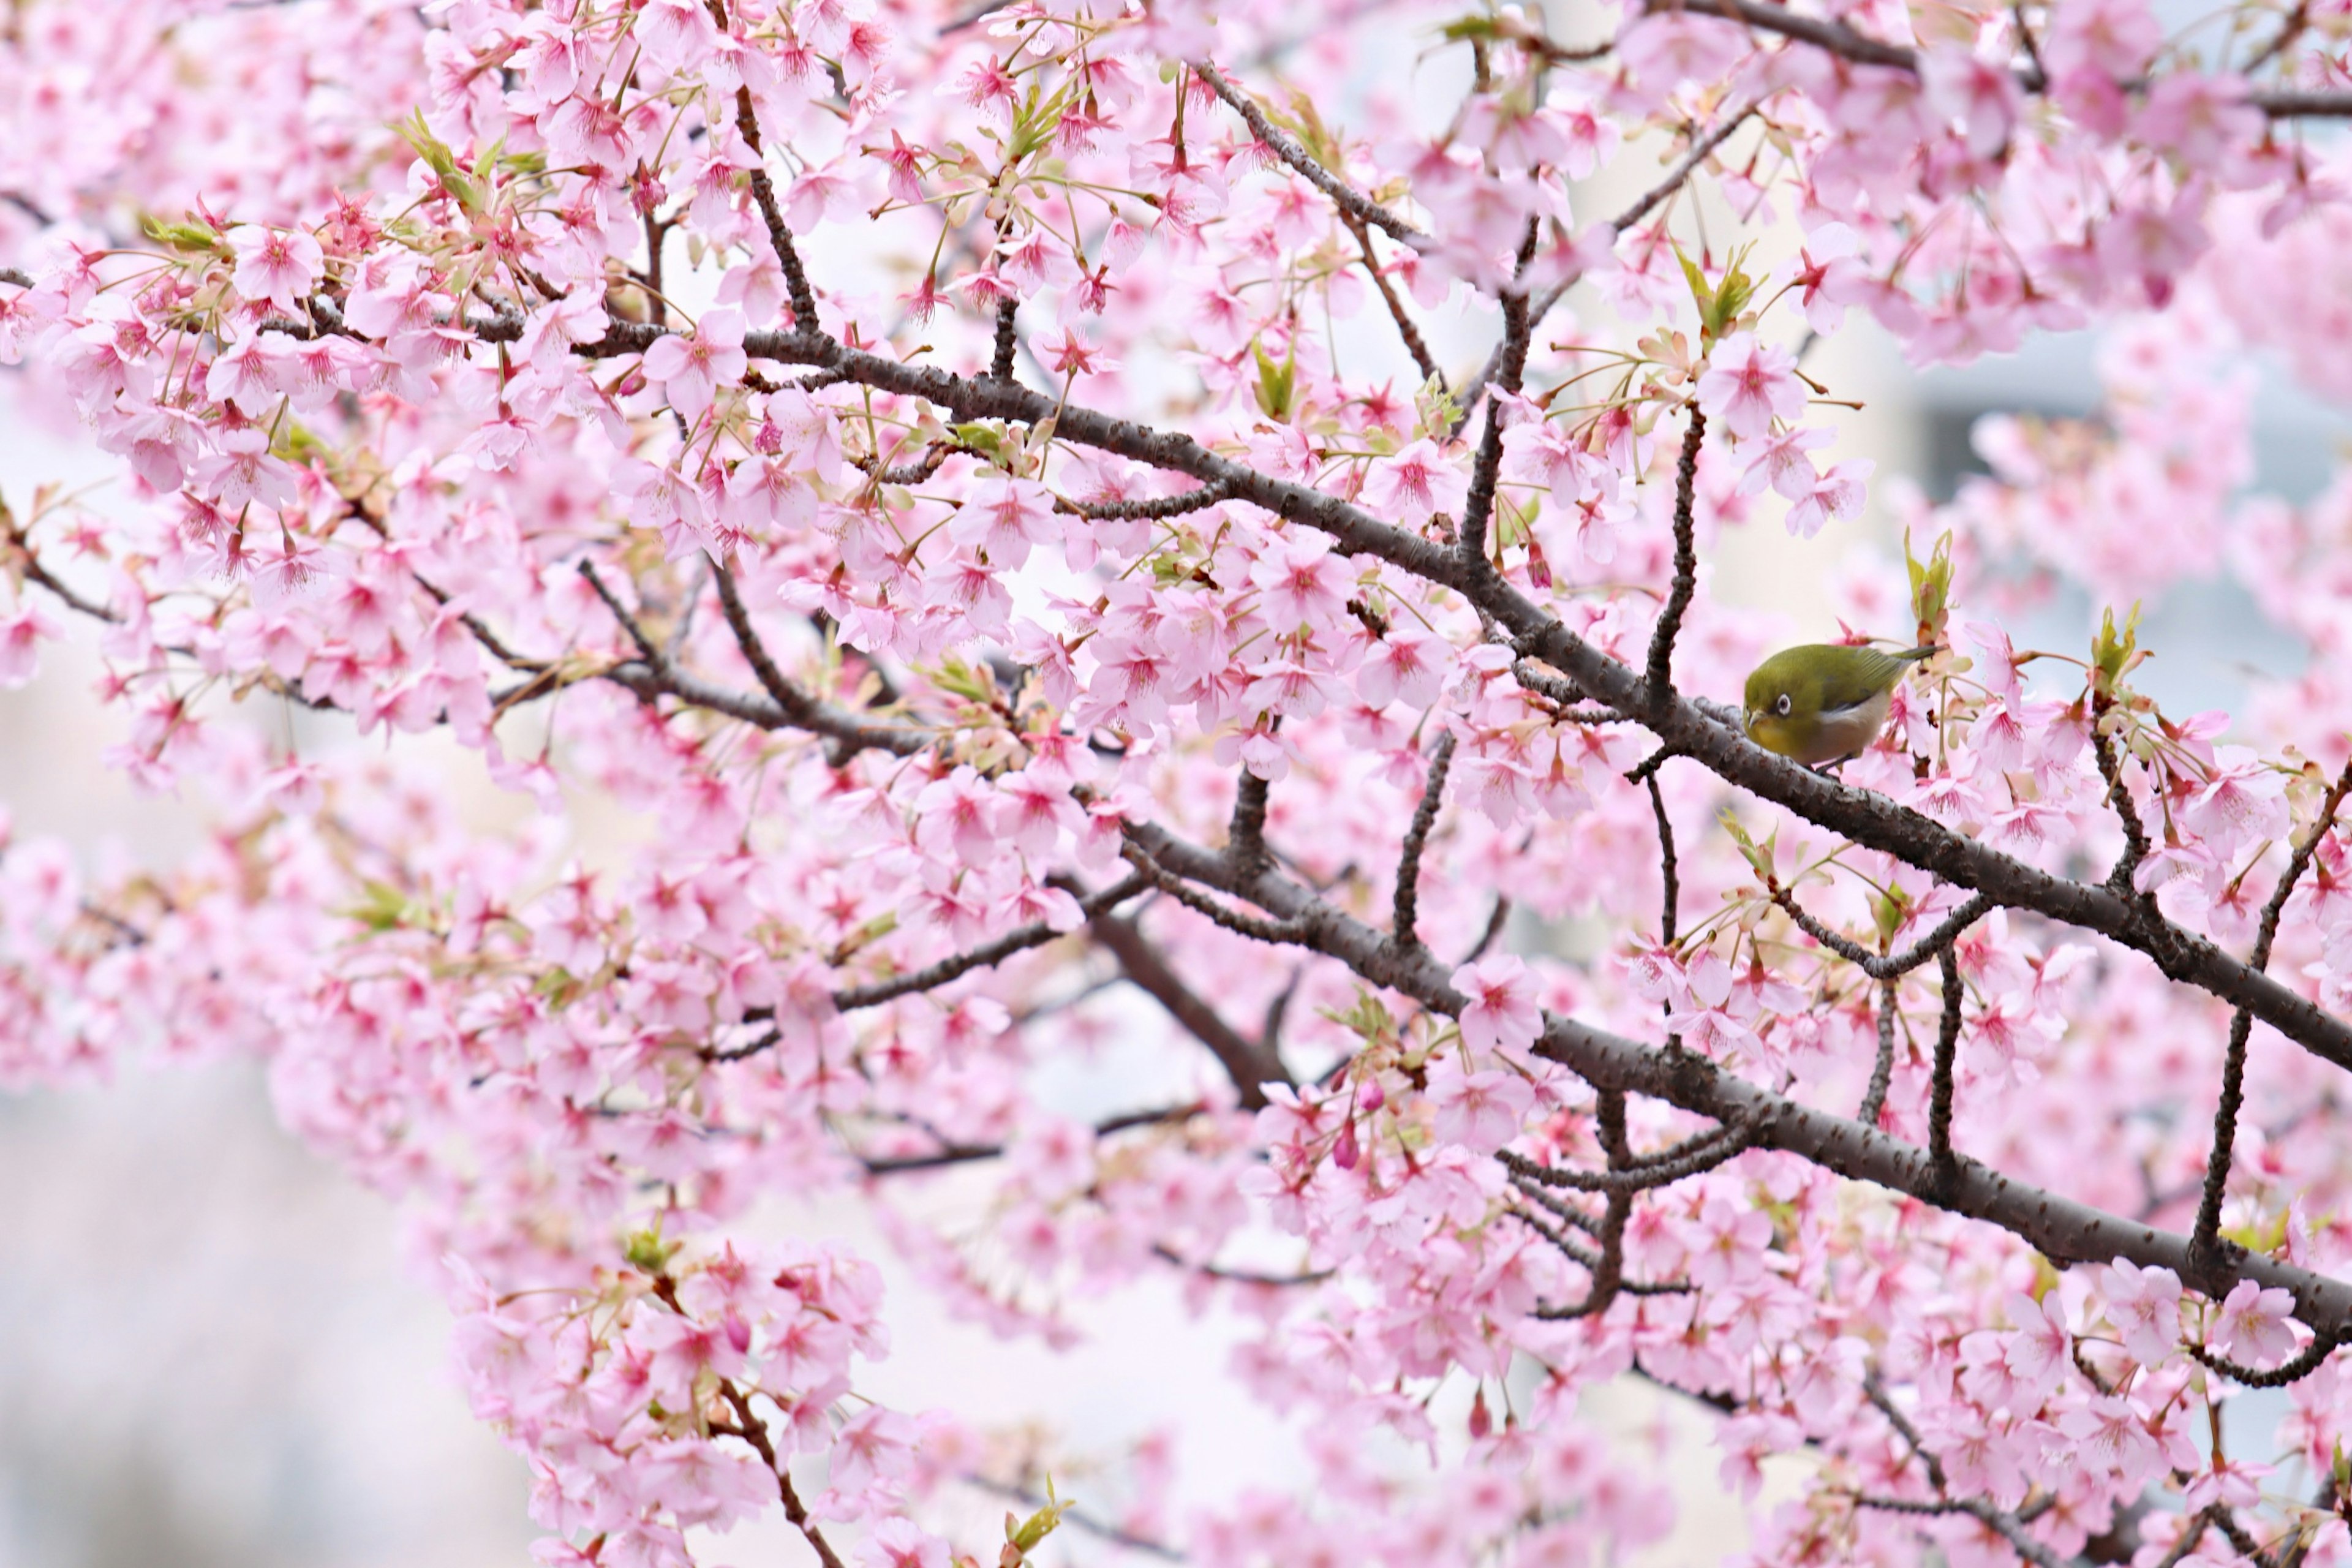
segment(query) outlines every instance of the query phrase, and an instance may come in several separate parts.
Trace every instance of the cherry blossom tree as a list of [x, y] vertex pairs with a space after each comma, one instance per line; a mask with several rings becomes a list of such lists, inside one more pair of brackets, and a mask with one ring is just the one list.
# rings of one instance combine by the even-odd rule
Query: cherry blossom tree
[[[134, 781], [208, 803], [214, 833], [182, 866], [113, 872], [32, 840], [0, 857], [0, 1080], [58, 1083], [161, 1058], [263, 1058], [284, 1122], [406, 1210], [446, 1270], [471, 1404], [530, 1464], [545, 1563], [686, 1564], [739, 1521], [781, 1511], [824, 1568], [1022, 1562], [1053, 1530], [1201, 1563], [1611, 1562], [1658, 1534], [1662, 1504], [1579, 1415], [1586, 1390], [1630, 1375], [1714, 1411], [1727, 1489], [1799, 1455], [1801, 1495], [1755, 1511], [1753, 1563], [2350, 1563], [2352, 1144], [2352, 479], [2301, 507], [2249, 496], [2247, 351], [2274, 348], [2316, 394], [2350, 394], [2352, 10], [2247, 0], [2174, 26], [2141, 1], [1637, 0], [1577, 16], [1445, 2], [446, 0], [27, 0], [0, 31], [0, 345], [21, 400], [72, 409], [123, 468], [110, 496], [16, 495], [0, 521], [0, 678], [86, 626]], [[1315, 1487], [1175, 1517], [1150, 1452], [1099, 1494], [1023, 1510], [1000, 1542], [939, 1534], [938, 1494], [976, 1473], [985, 1413], [889, 1408], [860, 1393], [892, 1318], [870, 1258], [753, 1234], [758, 1199], [854, 1194], [929, 1289], [997, 1333], [1065, 1342], [1075, 1296], [1166, 1276], [1251, 1324], [1237, 1364], [1268, 1409], [1401, 1443], [1310, 1442]], [[1829, 773], [1760, 751], [1721, 700], [1791, 627], [1709, 591], [1723, 530], [1816, 531], [1863, 509], [1869, 461], [1822, 462], [1851, 397], [1806, 363], [1861, 311], [1925, 365], [2096, 326], [2106, 405], [2089, 421], [1989, 420], [1986, 475], [1941, 509], [1898, 495], [1908, 561], [1858, 560], [1832, 586], [1854, 629], [1940, 647], [1898, 690], [1880, 743]], [[2309, 673], [2231, 714], [2168, 712], [2141, 688], [2137, 600], [2227, 573], [2310, 647]], [[1056, 1106], [1053, 1071], [1113, 1035], [1151, 1070], [1122, 1113], [1090, 1123]], [[2061, 574], [2114, 606], [2079, 646], [2019, 647], [2019, 613]], [[438, 733], [543, 814], [511, 833], [460, 822]], [[2220, 1410], [2250, 1387], [2286, 1390], [2258, 1452], [2225, 1444]], [[961, 1229], [906, 1201], [950, 1166], [989, 1195]], [[598, 836], [591, 801], [641, 826]]]

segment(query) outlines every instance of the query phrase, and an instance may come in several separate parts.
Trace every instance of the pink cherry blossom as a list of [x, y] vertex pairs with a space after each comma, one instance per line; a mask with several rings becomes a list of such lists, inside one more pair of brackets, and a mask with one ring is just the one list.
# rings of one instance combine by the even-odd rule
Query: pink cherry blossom
[[719, 307], [704, 313], [691, 337], [666, 336], [656, 341], [646, 353], [646, 374], [663, 384], [670, 404], [689, 425], [697, 424], [710, 406], [718, 388], [740, 378], [749, 362], [742, 347], [747, 325], [741, 311], [730, 307]]
[[1696, 389], [1700, 406], [1738, 438], [1752, 438], [1766, 434], [1774, 419], [1794, 421], [1803, 413], [1806, 393], [1795, 372], [1795, 357], [1786, 350], [1760, 342], [1752, 333], [1741, 332], [1725, 339], [1713, 352]]
[[1532, 979], [1525, 964], [1516, 956], [1506, 954], [1482, 960], [1456, 970], [1451, 983], [1470, 999], [1456, 1016], [1465, 1044], [1475, 1051], [1486, 1052], [1503, 1048], [1522, 1049], [1532, 1044], [1543, 1026]]

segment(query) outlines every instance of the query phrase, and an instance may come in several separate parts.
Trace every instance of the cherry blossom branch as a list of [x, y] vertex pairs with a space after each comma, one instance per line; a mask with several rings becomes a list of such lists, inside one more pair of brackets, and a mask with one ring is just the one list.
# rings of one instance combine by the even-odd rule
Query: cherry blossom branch
[[1327, 1268], [1287, 1274], [1278, 1274], [1190, 1260], [1164, 1243], [1154, 1243], [1150, 1249], [1154, 1256], [1173, 1266], [1211, 1279], [1261, 1288], [1291, 1289], [1320, 1283], [1333, 1277], [1337, 1270]]
[[1269, 853], [1265, 838], [1265, 826], [1270, 798], [1270, 782], [1244, 766], [1240, 772], [1236, 784], [1235, 798], [1227, 830], [1227, 850], [1238, 863], [1254, 866], [1270, 863]]
[[[906, 995], [935, 989], [975, 969], [992, 966], [1014, 954], [1071, 934], [1067, 931], [1041, 921], [1025, 924], [991, 942], [891, 979], [837, 990], [832, 998], [836, 1011], [848, 1012], [878, 1005]], [[1108, 887], [1077, 899], [1079, 909], [1090, 921], [1096, 919], [1150, 889], [1150, 878], [1133, 874]]]
[[[877, 1176], [919, 1172], [1001, 1158], [1008, 1152], [1004, 1144], [968, 1145], [949, 1143], [933, 1153], [873, 1158], [859, 1156], [859, 1163], [867, 1175]], [[1117, 1116], [1095, 1123], [1092, 1130], [1097, 1139], [1127, 1131], [1186, 1120], [1206, 1109], [1198, 1101]]]
[[[1727, 115], [1694, 141], [1687, 153], [1659, 182], [1643, 194], [1632, 205], [1611, 220], [1612, 228], [1620, 234], [1642, 222], [1650, 213], [1678, 192], [1694, 174], [1734, 132], [1761, 108], [1761, 99], [1750, 101], [1735, 112]], [[1565, 280], [1544, 297], [1546, 308], [1556, 301], [1570, 285]]]
[[2120, 895], [2134, 895], [2133, 876], [2149, 850], [2149, 840], [2126, 785], [2112, 739], [2096, 721], [2111, 705], [2104, 697], [2094, 704], [2093, 748], [2096, 764], [2106, 787], [2107, 797], [2118, 819], [2125, 839], [2125, 847], [2105, 880], [2105, 885]]
[[1603, 1233], [1603, 1247], [1598, 1251], [1581, 1246], [1554, 1226], [1525, 1209], [1515, 1206], [1503, 1211], [1524, 1225], [1592, 1277], [1586, 1300], [1570, 1306], [1538, 1305], [1534, 1316], [1546, 1321], [1571, 1321], [1601, 1315], [1619, 1296], [1643, 1297], [1687, 1294], [1693, 1288], [1685, 1281], [1649, 1282], [1622, 1279], [1622, 1224], [1617, 1229], [1614, 1247], [1608, 1244], [1608, 1220], [1598, 1226]]
[[1695, 538], [1695, 492], [1696, 462], [1706, 430], [1706, 416], [1695, 403], [1687, 408], [1688, 424], [1676, 465], [1673, 524], [1673, 573], [1668, 595], [1655, 623], [1648, 649], [1643, 691], [1648, 695], [1639, 710], [1648, 713], [1673, 699], [1671, 663], [1682, 620], [1695, 595], [1696, 563]]
[[[2242, 1104], [2244, 1070], [2253, 1016], [2242, 1006], [2233, 1012], [2226, 1046], [2222, 1079], [2214, 1118], [2212, 1140], [2192, 1236], [2196, 1249], [2210, 1256], [2220, 1247], [2220, 1219], [2233, 1155], [2235, 1130]], [[2327, 790], [2310, 832], [2293, 848], [2288, 863], [2260, 915], [2256, 937], [2246, 963], [2255, 972], [2266, 971], [2284, 907], [2323, 840], [2330, 831], [2347, 791], [2352, 791], [2352, 762]]]
[[2157, 1560], [2154, 1568], [2175, 1568], [2189, 1555], [2201, 1542], [2206, 1531], [2213, 1525], [2219, 1504], [2200, 1510], [2190, 1516], [2174, 1544]]
[[1679, 900], [1678, 858], [1672, 825], [1665, 807], [1655, 769], [1643, 779], [1651, 803], [1659, 841], [1662, 885], [1659, 942], [1662, 946], [1671, 946], [1677, 939]]
[[1442, 806], [1444, 792], [1456, 744], [1454, 732], [1448, 731], [1440, 736], [1432, 752], [1425, 786], [1404, 837], [1393, 891], [1391, 930], [1398, 943], [1417, 946], [1420, 941], [1416, 931], [1421, 866], [1427, 841]]
[[[1694, 142], [1689, 152], [1664, 177], [1611, 221], [1612, 231], [1621, 235], [1641, 222], [1649, 213], [1677, 192], [1726, 139], [1760, 108], [1760, 99], [1727, 116]], [[1501, 363], [1504, 345], [1499, 344], [1484, 367], [1467, 383], [1459, 400], [1460, 416], [1454, 427], [1457, 432], [1468, 420]], [[1538, 326], [1580, 279], [1580, 272], [1560, 279], [1532, 300], [1529, 309], [1530, 331]]]
[[[1094, 918], [1090, 927], [1096, 941], [1116, 958], [1127, 978], [1160, 1004], [1169, 1016], [1210, 1050], [1233, 1083], [1243, 1109], [1255, 1110], [1268, 1103], [1263, 1086], [1271, 1083], [1291, 1086], [1296, 1082], [1266, 1038], [1254, 1042], [1244, 1038], [1177, 974], [1158, 948], [1145, 937], [1134, 919], [1104, 913]], [[1148, 879], [1131, 878], [1131, 882], [1146, 882]]]
[[[1792, 1152], [1846, 1179], [1866, 1182], [2010, 1232], [2051, 1258], [2063, 1262], [2122, 1259], [2189, 1276], [2189, 1240], [2019, 1181], [1956, 1151], [1945, 1168], [1925, 1149], [1744, 1080], [1694, 1052], [1664, 1050], [1549, 1015], [1535, 1050], [1597, 1087], [1643, 1094], [1695, 1114], [1746, 1127], [1756, 1146]], [[1468, 1005], [1433, 955], [1408, 951], [1274, 870], [1240, 878], [1218, 853], [1185, 843], [1155, 824], [1130, 827], [1131, 846], [1171, 880], [1180, 877], [1251, 901], [1276, 915], [1291, 935], [1265, 939], [1295, 942], [1343, 963], [1363, 978], [1451, 1016]], [[2234, 1277], [2290, 1292], [2297, 1316], [2318, 1333], [2352, 1330], [2352, 1285], [2275, 1258], [2250, 1254], [2233, 1260]]]
[[1889, 977], [1881, 984], [1876, 1020], [1877, 1051], [1871, 1077], [1855, 1119], [1865, 1127], [1878, 1127], [1890, 1089], [1894, 1063], [1898, 982]]
[[[792, 699], [789, 704], [771, 695], [766, 699], [717, 686], [677, 668], [612, 592], [591, 563], [583, 561], [578, 569], [639, 650], [640, 658], [603, 671], [602, 678], [632, 691], [646, 702], [667, 694], [692, 707], [718, 712], [769, 731], [799, 729], [831, 739], [842, 753], [874, 748], [908, 756], [932, 743], [929, 735], [899, 727], [867, 724], [848, 712], [814, 700], [769, 667]], [[730, 581], [721, 596], [733, 593]]]
[[1956, 952], [1948, 944], [1937, 952], [1941, 984], [1942, 1010], [1933, 1059], [1928, 1124], [1929, 1150], [1937, 1181], [1948, 1181], [1957, 1174], [1957, 1161], [1950, 1142], [1958, 1043], [1960, 1032], [1963, 989]]
[[1946, 949], [1993, 907], [1993, 900], [1980, 894], [1968, 900], [1910, 948], [1893, 954], [1874, 954], [1811, 915], [1794, 901], [1793, 889], [1774, 884], [1770, 898], [1812, 939], [1876, 980], [1893, 980], [1922, 965]]
[[[1497, 489], [1503, 449], [1503, 405], [1498, 400], [1488, 399], [1481, 442], [1474, 458], [1457, 545], [1465, 573], [1479, 574], [1492, 571], [1486, 554], [1486, 542]], [[1517, 393], [1522, 384], [1530, 336], [1529, 303], [1516, 281], [1501, 297], [1505, 329], [1492, 381], [1507, 393]], [[1519, 272], [1523, 275], [1537, 236], [1536, 221], [1530, 219], [1519, 254]]]
[[1863, 1383], [1864, 1396], [1881, 1414], [1908, 1447], [1911, 1457], [1920, 1463], [1931, 1486], [1940, 1496], [1948, 1491], [1947, 1479], [1939, 1459], [1926, 1445], [1916, 1428], [1887, 1392], [1877, 1368], [1874, 1366], [1865, 1373]]
[[2262, 1568], [2273, 1568], [2272, 1561], [2251, 1533], [2239, 1521], [2227, 1503], [2217, 1502], [2209, 1506], [2213, 1528], [2218, 1529], [2240, 1554]]
[[1490, 910], [1488, 917], [1478, 937], [1470, 948], [1465, 950], [1459, 962], [1463, 964], [1474, 963], [1489, 951], [1507, 922], [1513, 906], [1508, 897], [1497, 894]]
[[1751, 1145], [1743, 1129], [1727, 1125], [1689, 1141], [1703, 1145], [1684, 1153], [1628, 1164], [1623, 1168], [1595, 1172], [1548, 1165], [1505, 1150], [1499, 1156], [1516, 1175], [1549, 1186], [1604, 1194], [1636, 1193], [1664, 1187], [1720, 1166], [1744, 1152]]
[[[1539, 1310], [1538, 1315], [1559, 1320], [1601, 1315], [1610, 1308], [1623, 1284], [1623, 1241], [1634, 1198], [1632, 1192], [1611, 1192], [1604, 1198], [1602, 1219], [1597, 1234], [1600, 1250], [1589, 1268], [1591, 1278], [1586, 1300], [1577, 1306]], [[1626, 1096], [1622, 1090], [1602, 1088], [1597, 1096], [1595, 1126], [1610, 1170], [1621, 1169], [1631, 1157], [1626, 1118]]]
[[819, 330], [819, 319], [813, 289], [787, 223], [782, 216], [766, 164], [763, 142], [750, 88], [739, 85], [736, 92], [737, 127], [750, 150], [759, 157], [749, 172], [749, 184], [786, 281], [795, 326], [811, 332]]
[[1138, 830], [1130, 827], [1121, 850], [1123, 858], [1143, 873], [1154, 886], [1224, 929], [1272, 945], [1286, 945], [1302, 942], [1310, 932], [1307, 925], [1297, 921], [1267, 921], [1236, 910], [1206, 897], [1180, 874], [1160, 864]]
[[989, 380], [1009, 384], [1013, 378], [1015, 355], [1018, 349], [1017, 322], [1018, 300], [1009, 294], [998, 301], [995, 311], [994, 332]]
[[2017, 1517], [1979, 1499], [1944, 1499], [1927, 1502], [1848, 1492], [1847, 1496], [1856, 1508], [1918, 1515], [1966, 1514], [2000, 1534], [2020, 1556], [2042, 1568], [2067, 1568], [2063, 1560], [2048, 1546], [2032, 1537]]
[[1520, 686], [1555, 706], [1555, 716], [1564, 722], [1594, 723], [1613, 721], [1625, 717], [1612, 710], [1579, 708], [1584, 700], [1584, 694], [1566, 679], [1522, 658], [1513, 662], [1512, 674]]
[[730, 1380], [720, 1380], [719, 1393], [736, 1413], [737, 1426], [725, 1430], [749, 1443], [775, 1477], [787, 1519], [814, 1551], [823, 1568], [845, 1568], [844, 1563], [813, 1519], [794, 1489], [786, 1465], [781, 1462], [764, 1425], [751, 1409], [748, 1396]]
[[[1651, 15], [1687, 10], [1710, 13], [1815, 47], [1857, 64], [1880, 67], [1916, 75], [1921, 62], [1918, 50], [1866, 36], [1843, 22], [1807, 16], [1759, 0], [1651, 0], [1645, 10]], [[2254, 87], [2248, 89], [2247, 102], [2273, 119], [2352, 117], [2352, 92]], [[2019, 89], [2029, 93], [2042, 94], [2049, 87], [2043, 72], [2034, 66], [2013, 72]], [[2146, 83], [2123, 83], [2126, 87], [2145, 87]]]
[[1233, 86], [1213, 62], [1202, 58], [1192, 62], [1192, 68], [1221, 100], [1239, 113], [1254, 135], [1265, 147], [1327, 195], [1347, 216], [1379, 227], [1401, 242], [1418, 247], [1429, 238], [1425, 232], [1359, 191], [1321, 164], [1297, 139], [1277, 127], [1255, 100]]
[[1357, 239], [1365, 270], [1400, 334], [1406, 350], [1423, 377], [1424, 384], [1433, 384], [1443, 391], [1448, 384], [1418, 327], [1378, 258], [1366, 223], [1343, 210], [1342, 220]]
[[2243, 1385], [2256, 1388], [2284, 1387], [2312, 1373], [2346, 1342], [2342, 1333], [2323, 1331], [2298, 1354], [2274, 1369], [2263, 1370], [2245, 1367], [2211, 1352], [2202, 1345], [2191, 1344], [2184, 1347], [2189, 1355], [2203, 1365]]
[[[963, 419], [994, 417], [1034, 425], [1054, 416], [1057, 437], [1231, 488], [1233, 497], [1328, 534], [1341, 554], [1371, 554], [1433, 584], [1459, 590], [1512, 636], [1519, 654], [1551, 666], [1601, 704], [1645, 715], [1643, 721], [1674, 752], [1698, 761], [1726, 781], [1866, 847], [1882, 851], [2005, 906], [2024, 909], [2104, 936], [2151, 957], [2164, 974], [2242, 1006], [2326, 1061], [2352, 1069], [2352, 1026], [2112, 889], [2066, 879], [2022, 862], [1885, 797], [1854, 788], [1758, 747], [1733, 725], [1671, 689], [1648, 688], [1640, 674], [1577, 637], [1559, 618], [1492, 574], [1472, 580], [1445, 546], [1373, 518], [1353, 504], [1308, 486], [1274, 477], [1211, 451], [1189, 437], [1051, 400], [1019, 385], [976, 382], [939, 369], [866, 354], [814, 333], [752, 333], [745, 344], [753, 356], [839, 371], [847, 381], [934, 402]], [[606, 337], [642, 345], [655, 334], [618, 326]]]
[[1056, 510], [1093, 521], [1159, 521], [1202, 510], [1228, 499], [1231, 488], [1223, 482], [1211, 482], [1176, 496], [1141, 500], [1098, 502], [1080, 502], [1056, 498]]
[[[1097, 1519], [1064, 1502], [1051, 1505], [1048, 1499], [1022, 1487], [1000, 1483], [971, 1473], [959, 1478], [966, 1484], [1033, 1509], [1057, 1506], [1060, 1522], [1119, 1546], [1171, 1562], [1186, 1562], [1186, 1553], [1164, 1542], [1134, 1533]], [[999, 8], [1009, 0], [992, 0], [986, 11]], [[950, 26], [970, 25], [961, 19]]]

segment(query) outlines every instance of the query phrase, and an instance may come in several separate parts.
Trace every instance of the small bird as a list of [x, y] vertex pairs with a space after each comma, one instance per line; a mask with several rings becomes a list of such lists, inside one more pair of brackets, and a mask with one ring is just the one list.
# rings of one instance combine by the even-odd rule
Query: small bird
[[1750, 674], [1746, 684], [1744, 722], [1748, 735], [1761, 747], [1814, 768], [1843, 762], [1860, 753], [1875, 740], [1886, 719], [1893, 689], [1911, 664], [1942, 650], [1934, 645], [1891, 653], [1869, 647], [1806, 644], [1772, 654]]

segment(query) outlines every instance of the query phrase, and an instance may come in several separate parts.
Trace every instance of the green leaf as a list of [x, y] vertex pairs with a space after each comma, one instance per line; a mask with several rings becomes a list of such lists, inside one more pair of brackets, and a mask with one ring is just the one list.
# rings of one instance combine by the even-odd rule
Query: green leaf
[[1050, 1475], [1045, 1482], [1048, 1502], [1024, 1521], [1015, 1524], [1011, 1514], [1007, 1516], [1007, 1542], [1024, 1556], [1057, 1528], [1067, 1506], [1055, 1497]]
[[208, 225], [196, 221], [167, 222], [150, 216], [144, 223], [144, 229], [149, 237], [177, 250], [201, 253], [217, 251], [222, 247], [220, 235]]
[[371, 879], [363, 883], [360, 900], [338, 912], [379, 933], [422, 922], [425, 911], [397, 887], [383, 881]]
[[665, 1270], [667, 1263], [677, 1253], [681, 1244], [675, 1241], [665, 1241], [656, 1226], [633, 1232], [625, 1239], [624, 1258], [633, 1267], [649, 1275], [657, 1275]]
[[992, 421], [977, 421], [953, 426], [953, 434], [961, 444], [978, 452], [998, 466], [1003, 466], [1015, 445], [1001, 424]]
[[971, 664], [959, 656], [950, 655], [935, 667], [920, 671], [930, 683], [941, 689], [969, 701], [983, 705], [991, 705], [999, 693], [993, 672]]
[[1703, 323], [1710, 320], [1715, 307], [1715, 291], [1706, 279], [1703, 269], [1675, 245], [1675, 254], [1695, 300]]
[[1295, 337], [1283, 362], [1277, 365], [1257, 342], [1253, 342], [1252, 352], [1258, 369], [1258, 382], [1255, 393], [1257, 405], [1268, 417], [1280, 421], [1287, 420], [1291, 413], [1296, 378]]
[[1892, 886], [1873, 900], [1874, 921], [1882, 947], [1891, 941], [1907, 916], [1913, 902], [1911, 896], [1900, 885]]
[[1905, 546], [1913, 607], [1917, 625], [1915, 641], [1921, 646], [1944, 643], [1953, 569], [1951, 533], [1948, 531], [1939, 536], [1927, 562], [1922, 563], [1912, 552], [1909, 533], [1906, 531]]
[[2101, 629], [2095, 640], [2092, 659], [2095, 689], [2103, 695], [2113, 695], [2122, 679], [2143, 658], [2137, 647], [2137, 631], [2142, 610], [2136, 601], [2119, 634], [2112, 607], [2105, 609]]
[[1759, 844], [1753, 839], [1727, 806], [1719, 813], [1719, 821], [1734, 841], [1740, 854], [1760, 879], [1769, 883], [1774, 880], [1777, 852], [1777, 826], [1771, 836]]
[[415, 110], [407, 120], [392, 122], [391, 128], [432, 168], [441, 184], [470, 212], [480, 212], [485, 205], [479, 183], [461, 167], [451, 149], [430, 132], [420, 110]]

